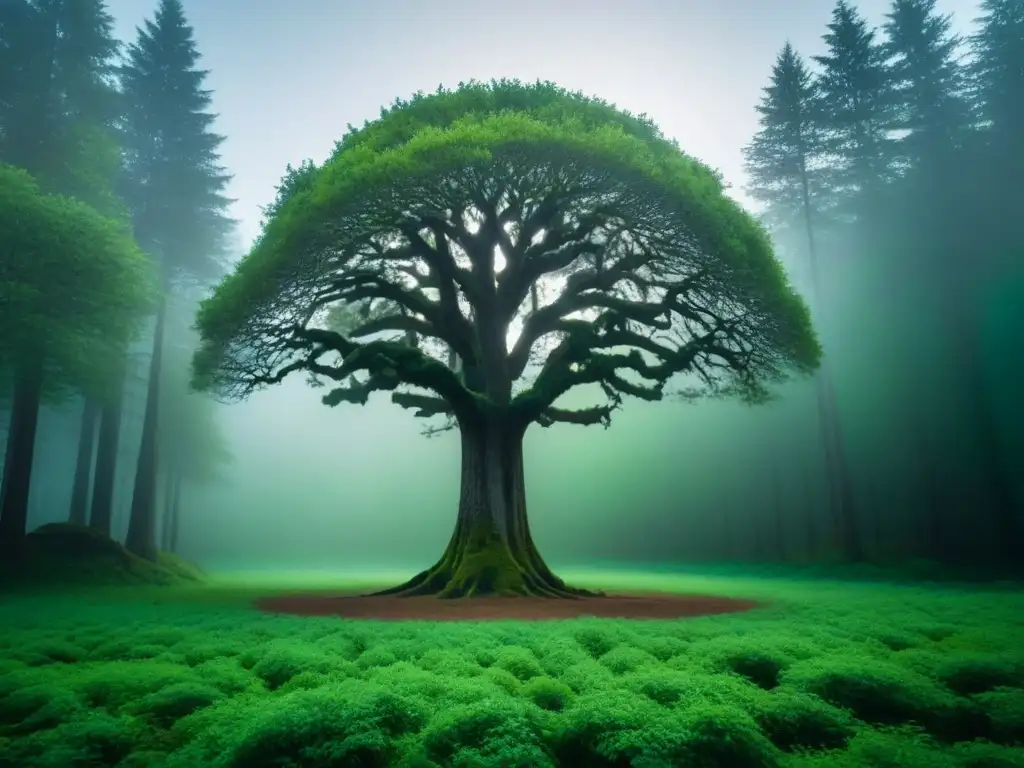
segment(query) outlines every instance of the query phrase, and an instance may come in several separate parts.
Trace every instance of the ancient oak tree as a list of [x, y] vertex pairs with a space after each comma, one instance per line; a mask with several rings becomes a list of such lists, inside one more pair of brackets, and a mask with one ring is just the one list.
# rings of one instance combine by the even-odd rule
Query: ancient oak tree
[[[194, 361], [195, 385], [238, 399], [302, 370], [319, 383], [332, 382], [325, 404], [364, 403], [374, 391], [388, 391], [393, 402], [462, 435], [461, 495], [454, 535], [438, 563], [390, 592], [454, 597], [497, 593], [566, 597], [582, 594], [551, 574], [532, 541], [527, 521], [522, 448], [524, 433], [531, 424], [607, 425], [626, 395], [654, 402], [670, 396], [736, 396], [755, 403], [766, 399], [773, 383], [815, 369], [820, 353], [805, 304], [793, 293], [761, 227], [724, 193], [719, 176], [666, 140], [650, 121], [547, 83], [472, 83], [396, 103], [376, 120], [346, 134], [325, 164], [290, 167], [253, 250], [200, 308], [198, 325], [203, 341]], [[578, 387], [595, 395], [590, 407], [569, 407], [562, 396]]]

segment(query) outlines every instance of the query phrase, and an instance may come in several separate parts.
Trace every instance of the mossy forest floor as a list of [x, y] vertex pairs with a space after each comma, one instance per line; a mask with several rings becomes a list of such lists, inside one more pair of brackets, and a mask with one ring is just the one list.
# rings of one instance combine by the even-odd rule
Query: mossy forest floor
[[106, 766], [144, 768], [385, 767], [546, 768], [552, 766], [669, 768], [1000, 768], [1024, 765], [1024, 595], [1020, 590], [901, 585], [773, 576], [566, 571], [570, 583], [612, 590], [663, 591], [740, 597], [768, 604], [748, 612], [677, 620], [580, 619], [542, 622], [396, 622], [270, 615], [252, 607], [252, 599], [274, 593], [347, 591], [364, 585], [338, 576], [213, 577], [206, 586], [124, 587], [62, 594], [17, 592], [0, 596], [0, 767], [7, 768]]

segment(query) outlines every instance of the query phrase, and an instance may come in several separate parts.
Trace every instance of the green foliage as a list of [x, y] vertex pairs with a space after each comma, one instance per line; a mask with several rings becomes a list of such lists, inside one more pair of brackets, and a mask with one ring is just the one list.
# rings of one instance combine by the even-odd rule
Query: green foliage
[[765, 218], [776, 228], [792, 225], [804, 226], [808, 207], [815, 216], [827, 207], [821, 165], [824, 143], [819, 119], [817, 93], [813, 77], [804, 60], [788, 42], [779, 53], [773, 66], [770, 81], [757, 108], [760, 128], [744, 151], [745, 169], [749, 177], [748, 192], [757, 200], [766, 204]]
[[817, 697], [788, 691], [784, 691], [769, 696], [761, 697], [753, 716], [767, 738], [778, 748], [785, 751], [841, 749], [856, 731], [856, 722], [847, 711], [831, 706]]
[[[258, 243], [199, 310], [197, 325], [204, 341], [194, 360], [195, 385], [240, 398], [301, 368], [342, 384], [324, 398], [325, 403], [364, 402], [371, 392], [406, 384], [435, 391], [453, 409], [473, 407], [476, 383], [453, 376], [439, 351], [422, 352], [419, 335], [446, 344], [474, 368], [467, 334], [454, 317], [453, 295], [443, 294], [439, 305], [401, 284], [365, 250], [385, 235], [418, 243], [402, 222], [418, 232], [492, 197], [511, 194], [510, 212], [548, 198], [536, 216], [553, 218], [559, 205], [591, 229], [617, 216], [627, 228], [659, 233], [652, 255], [658, 274], [681, 275], [694, 269], [711, 293], [734, 300], [763, 320], [742, 327], [761, 352], [743, 360], [724, 352], [728, 364], [706, 378], [707, 393], [738, 395], [756, 401], [767, 397], [767, 384], [816, 368], [820, 353], [805, 304], [791, 289], [763, 230], [725, 193], [718, 175], [665, 139], [650, 121], [548, 83], [471, 83], [397, 103], [377, 120], [346, 136], [323, 167], [306, 163], [287, 172]], [[560, 267], [541, 268], [562, 246], [553, 243], [532, 259], [528, 273], [507, 279], [505, 288], [469, 286], [457, 268], [436, 266], [451, 255], [417, 255], [403, 272], [449, 270], [469, 302], [515, 315], [523, 301], [517, 295], [545, 276], [578, 274], [607, 255], [609, 265], [623, 255], [610, 246], [598, 247], [552, 221], [546, 228], [580, 254]], [[657, 400], [671, 375], [698, 371], [687, 351], [664, 348], [656, 366], [646, 366], [638, 351], [616, 363], [597, 354], [588, 362], [585, 379], [637, 397]], [[616, 303], [600, 303], [602, 322], [559, 325], [579, 351], [614, 346], [602, 336], [637, 308], [619, 301], [613, 285], [606, 290]], [[549, 371], [513, 403], [528, 420], [563, 416], [548, 406], [575, 382]], [[357, 342], [356, 328], [404, 329], [411, 345], [393, 341]], [[428, 252], [448, 237], [452, 248], [474, 248], [453, 219], [445, 235], [429, 235]], [[631, 367], [655, 383], [630, 386], [614, 371]], [[316, 362], [328, 350], [339, 353], [345, 364], [329, 365]], [[586, 414], [579, 423], [607, 422], [607, 409]], [[530, 335], [556, 318], [549, 312], [534, 319]], [[320, 315], [328, 316], [329, 334], [309, 325]], [[658, 306], [657, 314], [682, 322], [672, 308]], [[423, 416], [445, 412], [415, 402]], [[267, 332], [258, 338], [249, 331], [266, 320]], [[503, 294], [488, 304], [482, 292], [495, 290]], [[637, 267], [623, 268], [625, 276], [639, 274]], [[655, 348], [643, 340], [636, 342], [649, 353]]]
[[1016, 0], [983, 0], [980, 4], [982, 13], [978, 21], [978, 28], [971, 40], [974, 56], [971, 68], [973, 84], [978, 90], [983, 117], [990, 121], [997, 138], [997, 148], [1003, 150], [1016, 150], [1014, 159], [1019, 162], [1022, 156], [1020, 137], [1024, 123], [1024, 108], [1019, 97], [1024, 80], [1021, 64], [1024, 60], [1024, 10]]
[[520, 768], [550, 768], [555, 766], [545, 748], [540, 722], [521, 701], [505, 698], [489, 698], [446, 711], [431, 721], [422, 734], [424, 748], [427, 755], [441, 765], [455, 765]]
[[975, 700], [991, 721], [993, 741], [1024, 747], [1024, 687], [999, 687], [990, 691], [976, 695]]
[[835, 192], [854, 198], [868, 190], [876, 192], [882, 180], [890, 177], [891, 141], [887, 133], [893, 121], [892, 83], [886, 65], [886, 55], [876, 33], [853, 5], [845, 0], [837, 0], [825, 35], [826, 55], [813, 57], [822, 70], [817, 82], [820, 98], [818, 121], [824, 135], [824, 148], [831, 156], [829, 184]]
[[955, 699], [938, 684], [922, 675], [916, 674], [901, 666], [881, 660], [850, 656], [831, 656], [827, 659], [814, 658], [795, 666], [782, 677], [785, 683], [818, 696], [836, 706], [846, 708], [863, 721], [885, 725], [933, 722], [935, 714], [952, 708]]
[[893, 0], [884, 28], [886, 38], [883, 48], [888, 57], [888, 75], [892, 90], [895, 128], [909, 132], [899, 143], [898, 162], [919, 169], [948, 160], [954, 148], [960, 145], [972, 122], [971, 108], [966, 96], [965, 71], [959, 60], [961, 39], [951, 32], [952, 19], [936, 11], [936, 0]]
[[122, 165], [113, 125], [121, 104], [110, 77], [118, 45], [113, 33], [114, 21], [102, 2], [43, 2], [33, 0], [5, 3], [0, 12], [0, 26], [4, 31], [3, 59], [0, 64], [5, 76], [0, 84], [0, 162], [26, 169], [49, 191], [72, 196], [110, 216], [119, 218], [124, 209], [114, 195], [114, 183]]
[[546, 676], [532, 678], [523, 688], [522, 692], [524, 696], [543, 709], [557, 711], [563, 710], [567, 706], [573, 695], [571, 688], [560, 680]]
[[197, 710], [211, 705], [224, 698], [224, 694], [212, 686], [197, 682], [172, 684], [158, 691], [147, 695], [123, 708], [128, 713], [153, 718], [163, 724], [169, 724], [188, 715]]
[[510, 646], [499, 649], [493, 667], [504, 670], [510, 673], [519, 680], [528, 680], [543, 674], [543, 670], [535, 656], [527, 649], [515, 646]]
[[[185, 276], [205, 283], [221, 276], [225, 239], [234, 224], [225, 214], [231, 201], [222, 194], [231, 178], [220, 165], [219, 148], [225, 138], [211, 131], [215, 116], [208, 111], [213, 97], [203, 86], [207, 72], [196, 67], [200, 57], [180, 0], [161, 0], [153, 19], [147, 19], [139, 29], [137, 39], [128, 46], [119, 74], [125, 111], [121, 135], [126, 161], [122, 196], [129, 204], [135, 231], [141, 245], [162, 263], [161, 276], [164, 282]], [[169, 164], [166, 147], [173, 146], [174, 160]]]
[[[56, 596], [9, 597], [0, 608], [0, 764], [58, 766], [112, 765], [168, 768], [344, 765], [434, 768], [445, 766], [573, 766], [863, 768], [1020, 768], [1024, 754], [1024, 687], [1015, 675], [1020, 661], [1019, 597], [1011, 593], [884, 586], [723, 580], [713, 586], [728, 592], [775, 597], [784, 610], [676, 621], [629, 622], [592, 620], [546, 623], [384, 623], [261, 616], [248, 605], [248, 596], [210, 602], [203, 592], [126, 593], [97, 593], [91, 600]], [[781, 668], [778, 685], [767, 690], [732, 670], [752, 660], [773, 659]], [[919, 637], [914, 649], [892, 650], [877, 637]], [[643, 650], [660, 646], [681, 651], [663, 661]], [[607, 668], [616, 659], [626, 660], [622, 672]]]
[[109, 365], [118, 348], [110, 340], [131, 338], [143, 315], [150, 309], [153, 295], [150, 269], [123, 222], [103, 217], [93, 209], [70, 198], [45, 194], [26, 172], [0, 164], [0, 238], [6, 251], [0, 266], [0, 299], [4, 306], [0, 330], [0, 368], [9, 369], [41, 356], [47, 363], [47, 379], [51, 390], [69, 386], [89, 388]]

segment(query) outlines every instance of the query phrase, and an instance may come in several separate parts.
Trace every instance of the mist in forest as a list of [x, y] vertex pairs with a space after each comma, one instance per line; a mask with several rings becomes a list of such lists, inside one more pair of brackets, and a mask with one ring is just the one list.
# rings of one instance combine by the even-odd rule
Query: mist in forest
[[[349, 126], [360, 126], [395, 99], [474, 79], [549, 80], [651, 118], [681, 149], [720, 171], [733, 196], [763, 218], [791, 280], [808, 301], [826, 354], [819, 374], [779, 386], [775, 401], [754, 407], [726, 400], [644, 402], [628, 399], [608, 429], [561, 424], [527, 431], [525, 453], [529, 516], [536, 543], [551, 564], [750, 561], [802, 563], [931, 561], [966, 567], [1013, 559], [1024, 546], [1024, 410], [1018, 394], [1024, 371], [1024, 237], [1019, 180], [1024, 167], [1024, 111], [1001, 91], [1004, 72], [979, 60], [997, 48], [984, 40], [985, 20], [1010, 36], [998, 52], [1024, 62], [1024, 23], [1009, 2], [871, 0], [835, 6], [817, 0], [615, 4], [523, 2], [502, 8], [454, 0], [431, 4], [392, 0], [357, 6], [316, 0], [269, 5], [183, 0], [211, 103], [226, 182], [224, 217], [235, 222], [210, 249], [219, 269], [173, 285], [166, 307], [157, 425], [144, 440], [155, 319], [147, 317], [126, 350], [109, 531], [119, 541], [127, 536], [145, 439], [156, 445], [154, 494], [157, 543], [209, 568], [423, 568], [435, 560], [451, 535], [459, 498], [460, 439], [455, 431], [424, 437], [422, 423], [378, 393], [367, 405], [325, 406], [301, 373], [237, 405], [189, 391], [196, 305], [251, 246], [288, 164], [323, 163]], [[28, 529], [71, 518], [85, 450], [88, 486], [79, 492], [79, 515], [94, 501], [103, 411], [71, 386], [41, 403], [28, 506]], [[941, 60], [921, 70], [946, 90], [933, 105], [894, 36], [914, 25], [917, 10], [928, 15]], [[157, 4], [108, 0], [113, 36], [131, 44]], [[801, 99], [799, 68], [806, 69], [807, 144], [803, 167], [777, 159], [792, 148], [792, 106]], [[857, 73], [838, 55], [861, 44], [876, 52], [878, 71]], [[859, 82], [860, 94], [888, 94], [850, 119], [843, 82]], [[13, 136], [14, 96], [0, 93], [0, 137]], [[12, 142], [0, 140], [0, 161], [21, 167]], [[12, 400], [3, 394], [0, 439], [8, 435]], [[14, 21], [2, 18], [0, 36], [15, 34]]]

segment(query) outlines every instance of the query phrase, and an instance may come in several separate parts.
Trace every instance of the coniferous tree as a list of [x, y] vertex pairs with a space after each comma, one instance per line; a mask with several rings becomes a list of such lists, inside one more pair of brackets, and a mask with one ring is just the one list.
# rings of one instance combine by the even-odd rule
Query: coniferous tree
[[821, 67], [818, 83], [821, 97], [820, 126], [824, 133], [831, 166], [830, 184], [843, 201], [843, 213], [856, 216], [863, 213], [865, 202], [873, 199], [892, 174], [889, 132], [892, 120], [890, 83], [882, 47], [875, 39], [875, 33], [856, 9], [844, 0], [838, 0], [824, 38], [828, 53], [813, 58]]
[[988, 223], [997, 239], [991, 250], [1003, 257], [998, 259], [1001, 266], [1019, 259], [1020, 243], [1024, 242], [1024, 218], [1020, 214], [1019, 197], [1000, 193], [993, 199], [992, 191], [1017, 188], [1024, 173], [1024, 51], [1024, 4], [1017, 0], [982, 0], [982, 16], [977, 20], [978, 30], [970, 39], [973, 55], [972, 84], [983, 128], [984, 145], [978, 159], [979, 165], [978, 175], [986, 188], [977, 190], [981, 194], [987, 193], [991, 219]]
[[755, 199], [766, 205], [766, 220], [774, 229], [797, 225], [805, 232], [813, 260], [814, 254], [814, 231], [827, 194], [822, 177], [822, 139], [815, 113], [817, 95], [813, 78], [804, 61], [790, 43], [786, 43], [773, 64], [771, 78], [760, 103], [755, 108], [759, 115], [759, 131], [744, 151], [745, 168], [751, 180], [746, 190]]
[[982, 113], [992, 133], [1009, 146], [1016, 146], [1018, 158], [1024, 143], [1024, 101], [1020, 98], [1024, 85], [1024, 6], [1017, 0], [981, 0], [982, 16], [977, 20], [978, 30], [971, 38], [974, 55], [973, 73]]
[[[828, 194], [821, 162], [825, 147], [820, 126], [820, 105], [812, 75], [791, 45], [787, 43], [778, 56], [772, 70], [771, 80], [757, 109], [760, 129], [744, 152], [746, 169], [751, 179], [750, 194], [768, 205], [768, 219], [777, 226], [800, 226], [806, 237], [809, 273], [815, 309], [821, 310], [820, 270], [817, 231]], [[843, 553], [848, 559], [861, 560], [864, 554], [857, 522], [850, 480], [842, 445], [842, 432], [826, 365], [818, 370], [815, 384], [820, 436], [825, 454], [830, 503]]]
[[893, 0], [883, 28], [887, 36], [883, 46], [888, 62], [893, 114], [892, 128], [905, 134], [896, 140], [896, 160], [904, 168], [913, 168], [919, 173], [930, 171], [930, 179], [936, 179], [934, 172], [948, 171], [951, 154], [961, 146], [972, 121], [970, 106], [965, 94], [965, 72], [957, 57], [962, 40], [951, 32], [951, 16], [938, 14], [935, 0]]
[[163, 297], [157, 311], [140, 453], [134, 488], [126, 547], [142, 557], [153, 558], [156, 552], [156, 505], [159, 467], [157, 454], [159, 402], [166, 317], [166, 294], [176, 282], [186, 278], [205, 279], [216, 277], [221, 267], [217, 259], [230, 223], [224, 214], [229, 202], [222, 193], [229, 179], [219, 164], [218, 148], [224, 139], [210, 130], [216, 116], [208, 112], [212, 94], [202, 86], [208, 72], [197, 68], [199, 55], [180, 0], [162, 0], [153, 20], [146, 22], [128, 52], [120, 77], [128, 106], [124, 126], [127, 173], [126, 198], [130, 203], [137, 238], [158, 264]]

